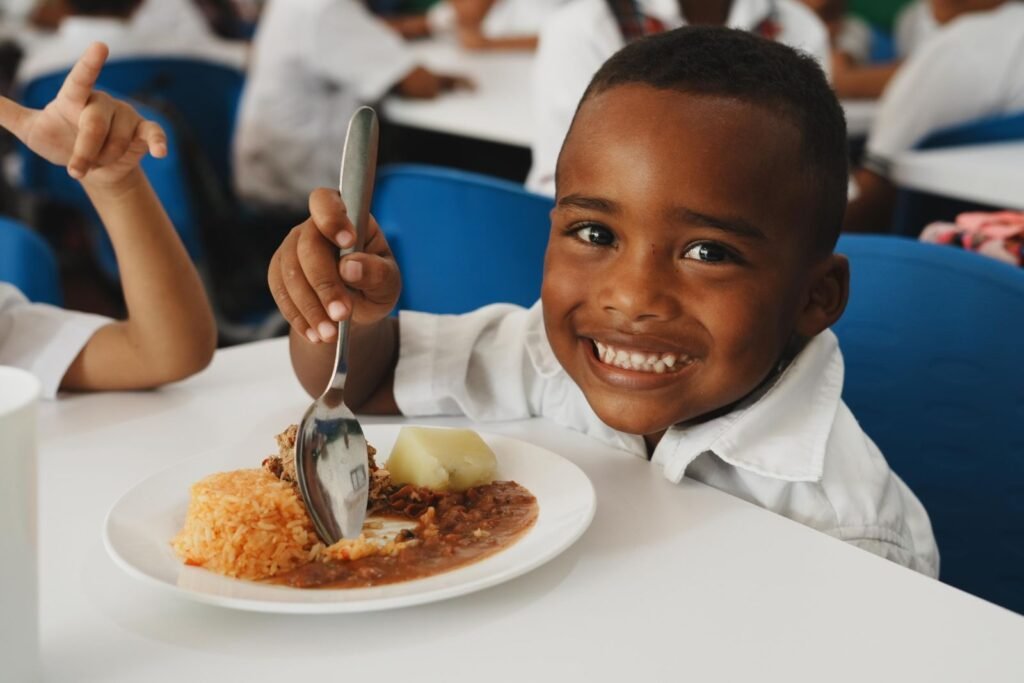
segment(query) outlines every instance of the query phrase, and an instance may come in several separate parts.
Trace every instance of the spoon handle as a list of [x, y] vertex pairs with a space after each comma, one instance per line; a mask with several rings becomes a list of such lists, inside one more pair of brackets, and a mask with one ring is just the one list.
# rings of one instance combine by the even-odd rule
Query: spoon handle
[[[362, 106], [354, 113], [349, 123], [342, 156], [339, 189], [349, 217], [355, 227], [356, 239], [352, 247], [340, 250], [340, 256], [363, 250], [369, 218], [369, 210], [372, 199], [378, 150], [379, 128], [377, 115], [371, 107]], [[349, 327], [350, 318], [338, 323], [338, 337], [334, 372], [325, 394], [332, 390], [343, 391], [348, 373]]]

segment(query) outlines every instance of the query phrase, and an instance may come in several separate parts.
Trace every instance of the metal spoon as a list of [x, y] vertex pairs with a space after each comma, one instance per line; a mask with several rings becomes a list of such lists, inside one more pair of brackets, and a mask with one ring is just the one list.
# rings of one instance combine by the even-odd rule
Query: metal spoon
[[[335, 369], [328, 387], [306, 412], [299, 426], [295, 452], [298, 484], [304, 501], [318, 535], [328, 546], [343, 538], [354, 538], [360, 534], [367, 509], [369, 476], [367, 444], [359, 423], [344, 403], [344, 389], [348, 372], [349, 320], [339, 322]], [[377, 116], [372, 108], [360, 107], [350, 120], [342, 158], [340, 186], [341, 195], [355, 228], [356, 242], [351, 248], [341, 250], [341, 256], [363, 250], [375, 175], [379, 130]]]

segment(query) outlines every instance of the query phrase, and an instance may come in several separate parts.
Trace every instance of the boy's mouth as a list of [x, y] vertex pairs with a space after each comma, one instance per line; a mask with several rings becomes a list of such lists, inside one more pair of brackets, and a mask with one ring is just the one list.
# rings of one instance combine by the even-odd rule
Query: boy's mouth
[[692, 363], [692, 358], [684, 354], [668, 352], [651, 352], [614, 346], [591, 339], [594, 355], [601, 363], [622, 369], [638, 372], [658, 374], [665, 374], [677, 372]]

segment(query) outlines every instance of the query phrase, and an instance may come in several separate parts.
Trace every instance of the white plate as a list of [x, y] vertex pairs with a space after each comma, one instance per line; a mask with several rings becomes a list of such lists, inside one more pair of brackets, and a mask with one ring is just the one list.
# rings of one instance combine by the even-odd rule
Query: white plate
[[[432, 602], [469, 593], [515, 578], [547, 562], [572, 545], [587, 530], [596, 509], [596, 497], [590, 481], [578, 467], [562, 457], [530, 443], [500, 435], [480, 433], [497, 455], [499, 479], [517, 481], [535, 494], [540, 510], [534, 526], [512, 546], [473, 564], [431, 577], [376, 587], [349, 589], [299, 589], [229, 578], [200, 568], [185, 566], [172, 550], [170, 541], [184, 523], [191, 484], [214, 472], [259, 466], [263, 452], [239, 448], [220, 457], [201, 456], [184, 461], [137, 484], [114, 504], [104, 524], [104, 543], [112, 559], [130, 575], [195, 600], [224, 607], [265, 612], [298, 613], [342, 613], [380, 610]], [[365, 428], [368, 441], [378, 448], [378, 461], [384, 461], [398, 435], [398, 425], [370, 425]]]

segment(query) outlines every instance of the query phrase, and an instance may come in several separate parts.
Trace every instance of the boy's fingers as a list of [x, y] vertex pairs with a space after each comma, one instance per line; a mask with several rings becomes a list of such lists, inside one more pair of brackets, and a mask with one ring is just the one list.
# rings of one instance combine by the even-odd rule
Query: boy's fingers
[[347, 303], [348, 297], [337, 269], [337, 247], [324, 239], [319, 231], [312, 229], [303, 229], [299, 235], [297, 245], [297, 255], [307, 282], [317, 296], [321, 305], [332, 321], [339, 321], [345, 317], [349, 310]]
[[113, 100], [108, 97], [97, 97], [92, 100], [81, 113], [78, 119], [78, 130], [72, 154], [68, 164], [68, 171], [74, 177], [79, 178], [85, 175], [93, 166], [96, 162], [100, 151], [104, 146], [108, 138], [115, 110]]
[[149, 120], [143, 120], [138, 126], [136, 136], [145, 142], [149, 152], [153, 157], [162, 158], [166, 156], [168, 152], [167, 139], [166, 133], [159, 124]]
[[24, 139], [24, 134], [30, 120], [34, 112], [5, 97], [0, 96], [0, 127], [9, 131], [20, 140]]
[[99, 41], [90, 45], [75, 64], [60, 89], [55, 100], [69, 120], [73, 120], [76, 113], [87, 104], [101, 70], [109, 53], [107, 46]]
[[354, 229], [348, 217], [344, 203], [337, 191], [325, 188], [318, 188], [311, 193], [309, 200], [310, 215], [319, 232], [334, 244], [343, 248], [351, 247], [355, 240]]
[[280, 262], [280, 253], [275, 253], [271, 260], [268, 271], [268, 286], [278, 308], [282, 315], [297, 332], [314, 342], [318, 342], [319, 338], [309, 327], [304, 317], [291, 300], [284, 283]]
[[382, 304], [392, 303], [397, 300], [401, 285], [400, 276], [397, 265], [392, 259], [366, 253], [355, 253], [344, 256], [337, 269], [343, 281], [354, 289], [358, 290], [370, 301]]
[[281, 271], [285, 288], [290, 299], [306, 322], [308, 327], [314, 331], [320, 340], [332, 340], [336, 333], [336, 324], [331, 322], [324, 306], [309, 282], [299, 259], [298, 236], [306, 225], [293, 229], [295, 240], [289, 248], [279, 250]]

